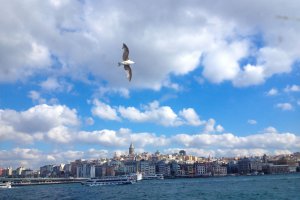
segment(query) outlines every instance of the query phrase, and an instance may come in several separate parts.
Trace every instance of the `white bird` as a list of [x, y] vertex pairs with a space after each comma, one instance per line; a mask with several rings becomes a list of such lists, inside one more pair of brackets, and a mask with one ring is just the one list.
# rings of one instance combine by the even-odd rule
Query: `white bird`
[[132, 71], [130, 65], [130, 64], [134, 64], [136, 62], [131, 61], [128, 56], [129, 56], [129, 50], [126, 44], [124, 42], [123, 45], [122, 49], [124, 49], [123, 54], [123, 61], [118, 63], [120, 65], [118, 66], [123, 65], [124, 65], [124, 68], [127, 73], [127, 77], [129, 81], [131, 81], [132, 75]]

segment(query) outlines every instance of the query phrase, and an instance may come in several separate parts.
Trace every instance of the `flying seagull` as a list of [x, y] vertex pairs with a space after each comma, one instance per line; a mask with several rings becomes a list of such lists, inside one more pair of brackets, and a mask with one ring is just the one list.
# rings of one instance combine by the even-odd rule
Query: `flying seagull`
[[120, 65], [118, 66], [123, 65], [124, 65], [124, 69], [125, 69], [127, 73], [127, 77], [129, 81], [131, 81], [132, 75], [132, 71], [130, 65], [130, 64], [134, 64], [134, 62], [130, 60], [128, 56], [129, 56], [129, 50], [126, 44], [124, 42], [123, 45], [122, 49], [124, 49], [123, 52], [123, 61], [118, 63]]

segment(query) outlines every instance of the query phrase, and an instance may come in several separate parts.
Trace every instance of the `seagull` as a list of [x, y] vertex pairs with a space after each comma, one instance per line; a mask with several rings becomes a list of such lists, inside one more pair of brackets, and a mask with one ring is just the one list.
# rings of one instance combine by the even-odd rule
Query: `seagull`
[[124, 65], [124, 68], [127, 74], [127, 77], [129, 81], [131, 81], [132, 75], [132, 71], [130, 65], [130, 64], [134, 64], [136, 62], [131, 61], [128, 56], [129, 56], [129, 50], [126, 44], [124, 42], [123, 45], [122, 49], [124, 49], [123, 54], [123, 58], [122, 56], [123, 61], [118, 63], [120, 65], [118, 66], [123, 65]]

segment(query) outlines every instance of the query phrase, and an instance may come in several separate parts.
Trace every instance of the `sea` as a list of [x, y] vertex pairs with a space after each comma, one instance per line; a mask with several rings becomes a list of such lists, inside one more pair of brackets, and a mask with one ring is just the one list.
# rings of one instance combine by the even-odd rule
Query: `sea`
[[295, 174], [279, 175], [250, 176], [224, 177], [198, 178], [188, 178], [141, 181], [135, 184], [129, 185], [99, 186], [91, 187], [78, 184], [59, 184], [49, 185], [29, 186], [17, 187], [9, 189], [0, 189], [0, 199], [11, 200], [17, 199], [24, 200], [58, 199], [56, 200], [96, 199], [115, 200], [113, 199], [132, 200], [148, 200], [152, 199], [163, 200], [203, 200], [209, 200], [213, 199], [224, 200], [230, 199], [231, 200], [277, 200], [300, 200], [300, 173]]

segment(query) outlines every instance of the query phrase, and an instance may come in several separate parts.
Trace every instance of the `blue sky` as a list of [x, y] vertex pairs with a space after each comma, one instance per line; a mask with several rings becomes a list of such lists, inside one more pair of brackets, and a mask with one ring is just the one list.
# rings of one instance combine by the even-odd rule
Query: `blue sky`
[[[48, 1], [11, 1], [3, 3], [0, 9], [0, 148], [0, 167], [21, 166], [33, 168], [46, 164], [66, 163], [79, 158], [88, 159], [110, 157], [115, 153], [126, 153], [131, 142], [133, 142], [137, 152], [153, 152], [157, 150], [163, 153], [173, 153], [184, 148], [188, 154], [200, 156], [249, 156], [267, 154], [271, 155], [292, 153], [300, 150], [300, 56], [298, 35], [300, 26], [297, 1], [242, 1], [232, 0], [226, 3], [217, 0], [214, 5], [209, 1], [187, 1], [174, 3], [173, 1], [156, 1], [149, 3], [142, 1], [74, 1], [50, 0]], [[116, 64], [121, 60], [123, 41], [127, 44], [130, 50], [129, 58], [136, 62], [132, 66], [133, 74], [132, 81], [128, 82], [124, 69]]]

